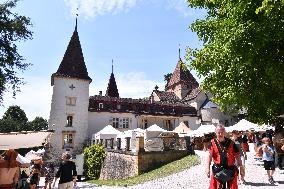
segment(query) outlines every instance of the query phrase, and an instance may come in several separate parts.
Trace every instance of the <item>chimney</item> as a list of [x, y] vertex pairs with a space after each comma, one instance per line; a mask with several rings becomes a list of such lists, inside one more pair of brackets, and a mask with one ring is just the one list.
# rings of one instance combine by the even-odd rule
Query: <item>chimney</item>
[[102, 96], [102, 91], [99, 91], [99, 96]]

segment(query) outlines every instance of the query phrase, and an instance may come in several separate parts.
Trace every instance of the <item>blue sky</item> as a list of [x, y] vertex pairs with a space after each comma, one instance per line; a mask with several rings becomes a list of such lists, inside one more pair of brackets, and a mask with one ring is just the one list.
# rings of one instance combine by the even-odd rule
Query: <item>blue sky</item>
[[[95, 95], [101, 90], [105, 93], [111, 70], [111, 60], [114, 59], [114, 72], [121, 97], [136, 98], [149, 96], [156, 85], [164, 89], [164, 75], [173, 71], [178, 60], [179, 43], [181, 50], [181, 57], [183, 58], [187, 46], [194, 48], [202, 46], [196, 35], [188, 27], [194, 20], [204, 17], [205, 11], [187, 8], [186, 0], [21, 0], [13, 11], [31, 18], [33, 25], [33, 40], [19, 43], [19, 51], [32, 66], [21, 74], [26, 84], [21, 87], [21, 92], [16, 95], [16, 99], [12, 99], [12, 93], [6, 93], [4, 97], [4, 107], [0, 107], [0, 117], [10, 105], [19, 105], [26, 113], [30, 121], [38, 115], [48, 120], [52, 93], [52, 88], [50, 84], [50, 77], [58, 68], [74, 30], [76, 10], [78, 7], [78, 31], [86, 65], [90, 76], [93, 80], [90, 86], [90, 95]], [[1, 4], [6, 1], [0, 0]]]

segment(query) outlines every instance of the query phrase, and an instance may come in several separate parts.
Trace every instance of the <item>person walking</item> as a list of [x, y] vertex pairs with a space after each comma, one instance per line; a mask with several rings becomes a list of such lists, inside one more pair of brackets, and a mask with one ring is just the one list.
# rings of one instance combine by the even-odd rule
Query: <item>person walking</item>
[[74, 162], [70, 161], [71, 157], [72, 156], [68, 153], [63, 153], [62, 156], [62, 161], [57, 172], [56, 173], [55, 178], [53, 184], [53, 188], [58, 178], [60, 178], [59, 181], [58, 189], [72, 189], [74, 185], [75, 186], [76, 186], [76, 182], [77, 176], [76, 166]]
[[55, 169], [54, 170], [54, 165], [51, 161], [47, 166], [46, 168], [45, 166], [45, 184], [44, 189], [47, 189], [47, 187], [50, 189], [51, 189], [51, 186], [53, 182]]
[[[238, 170], [234, 164], [236, 159], [238, 165], [240, 168], [241, 176], [243, 176], [244, 172], [238, 149], [233, 141], [225, 137], [226, 132], [223, 125], [219, 124], [215, 130], [217, 137], [216, 139], [212, 139], [209, 145], [209, 152], [207, 161], [206, 174], [209, 179], [211, 175], [209, 189], [223, 189], [227, 188], [234, 189], [238, 189], [238, 185], [237, 181], [238, 177]], [[212, 175], [210, 171], [210, 166], [213, 159]]]
[[[244, 174], [242, 175], [240, 175], [239, 179], [240, 183], [245, 184], [245, 178], [244, 180], [245, 174], [245, 162], [247, 158], [246, 152], [242, 147], [240, 137], [239, 139], [240, 133], [237, 131], [233, 131], [232, 134], [232, 139], [235, 143], [239, 151], [241, 160], [242, 161], [242, 165], [244, 170]], [[237, 161], [235, 161], [236, 166], [238, 166]]]
[[275, 151], [274, 147], [271, 143], [271, 141], [268, 137], [264, 137], [262, 140], [264, 144], [262, 146], [262, 158], [264, 163], [264, 167], [267, 172], [268, 178], [269, 183], [271, 184], [275, 184], [275, 182], [273, 178], [273, 175], [275, 171], [275, 158], [274, 160]]
[[16, 188], [16, 184], [18, 181], [20, 174], [20, 163], [16, 161], [18, 154], [15, 150], [11, 149], [10, 149], [6, 151], [2, 158], [0, 158], [0, 189], [14, 189]]

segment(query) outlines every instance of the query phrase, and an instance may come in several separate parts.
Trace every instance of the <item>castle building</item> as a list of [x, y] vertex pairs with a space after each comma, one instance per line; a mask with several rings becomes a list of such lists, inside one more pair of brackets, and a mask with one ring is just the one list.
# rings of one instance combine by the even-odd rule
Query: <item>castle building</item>
[[156, 124], [167, 130], [172, 130], [182, 122], [193, 130], [197, 129], [201, 124], [224, 123], [228, 124], [232, 121], [231, 117], [221, 112], [216, 104], [210, 101], [208, 95], [201, 90], [198, 83], [182, 61], [180, 55], [175, 69], [163, 92], [156, 86], [148, 99], [136, 99], [120, 97], [114, 74], [112, 69], [105, 95], [101, 92], [97, 95], [89, 95], [89, 86], [92, 80], [89, 76], [85, 63], [77, 29], [77, 20], [75, 29], [62, 60], [57, 71], [51, 77], [51, 85], [53, 89], [49, 122], [49, 128], [55, 130], [54, 134], [51, 139], [51, 151], [54, 156], [60, 156], [62, 152], [69, 151], [74, 154], [82, 153], [83, 147], [90, 142], [92, 135], [102, 129], [107, 125], [111, 125], [121, 131], [138, 128], [145, 129], [151, 125]]

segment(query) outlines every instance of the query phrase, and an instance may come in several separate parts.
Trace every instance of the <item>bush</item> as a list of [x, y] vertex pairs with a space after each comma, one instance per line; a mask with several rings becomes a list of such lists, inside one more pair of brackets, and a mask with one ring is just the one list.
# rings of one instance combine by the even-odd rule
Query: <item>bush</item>
[[100, 171], [101, 167], [106, 155], [106, 153], [103, 146], [99, 144], [95, 144], [91, 146], [84, 149], [84, 159], [86, 171], [86, 176], [89, 178], [94, 179], [98, 179], [100, 174]]

